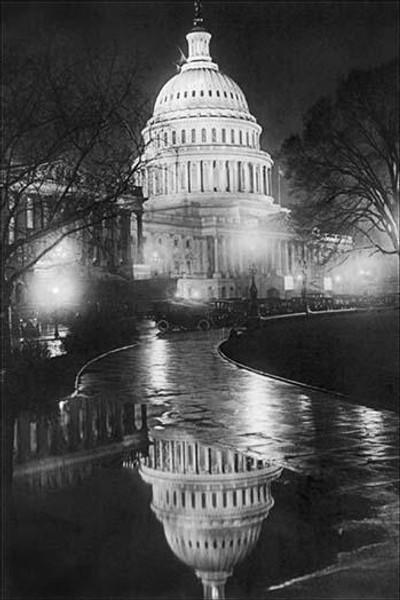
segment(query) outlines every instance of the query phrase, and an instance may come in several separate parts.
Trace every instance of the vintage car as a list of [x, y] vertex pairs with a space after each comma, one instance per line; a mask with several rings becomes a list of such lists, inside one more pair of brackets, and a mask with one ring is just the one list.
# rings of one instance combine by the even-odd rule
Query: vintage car
[[152, 313], [152, 317], [156, 321], [156, 325], [161, 332], [165, 332], [172, 329], [189, 330], [197, 329], [205, 331], [211, 328], [239, 326], [246, 316], [245, 312], [240, 310], [232, 303], [228, 301], [203, 302], [191, 300], [180, 300], [165, 300], [154, 303]]

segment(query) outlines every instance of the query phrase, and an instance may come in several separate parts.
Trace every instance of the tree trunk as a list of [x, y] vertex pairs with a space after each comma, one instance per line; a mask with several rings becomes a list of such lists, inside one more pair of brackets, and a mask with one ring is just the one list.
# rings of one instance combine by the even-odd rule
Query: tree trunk
[[[15, 416], [13, 407], [7, 398], [7, 394], [3, 394], [1, 406], [1, 442], [3, 451], [2, 454], [2, 482], [6, 491], [6, 497], [11, 488], [13, 471], [13, 447], [14, 425]], [[12, 289], [8, 281], [2, 281], [1, 302], [1, 341], [2, 355], [1, 376], [4, 390], [4, 383], [7, 376], [7, 369], [11, 355], [11, 293]]]

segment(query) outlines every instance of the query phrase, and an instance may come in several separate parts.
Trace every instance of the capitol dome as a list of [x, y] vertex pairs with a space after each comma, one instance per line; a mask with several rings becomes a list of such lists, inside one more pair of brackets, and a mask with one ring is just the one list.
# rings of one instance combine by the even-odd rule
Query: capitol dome
[[183, 113], [188, 116], [213, 115], [231, 117], [254, 121], [254, 117], [250, 113], [246, 99], [240, 87], [227, 75], [221, 72], [217, 64], [212, 61], [209, 52], [209, 43], [212, 35], [201, 28], [195, 28], [187, 34], [189, 52], [188, 57], [180, 68], [180, 72], [173, 77], [163, 86], [156, 99], [153, 115], [154, 122], [167, 119], [179, 118]]

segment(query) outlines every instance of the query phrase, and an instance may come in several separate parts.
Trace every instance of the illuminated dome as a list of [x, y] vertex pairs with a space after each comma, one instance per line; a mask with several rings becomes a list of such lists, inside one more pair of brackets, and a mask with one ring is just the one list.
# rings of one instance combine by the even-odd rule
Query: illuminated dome
[[246, 99], [241, 89], [231, 78], [220, 71], [217, 64], [212, 61], [209, 52], [209, 43], [212, 35], [200, 28], [194, 28], [187, 36], [189, 54], [179, 73], [167, 82], [160, 91], [155, 103], [153, 118], [155, 122], [165, 119], [179, 118], [183, 112], [192, 116], [202, 116], [213, 115], [240, 118], [252, 121], [256, 120], [250, 114]]
[[236, 565], [252, 552], [260, 536], [262, 524], [274, 503], [271, 493], [271, 482], [280, 475], [281, 468], [270, 463], [243, 454], [232, 449], [206, 445], [188, 437], [187, 432], [153, 432], [154, 442], [150, 448], [148, 457], [143, 459], [140, 466], [140, 473], [144, 481], [152, 485], [153, 492], [152, 509], [163, 526], [167, 541], [174, 554], [183, 562], [195, 570], [197, 577], [203, 581], [204, 598], [224, 598], [224, 585]]

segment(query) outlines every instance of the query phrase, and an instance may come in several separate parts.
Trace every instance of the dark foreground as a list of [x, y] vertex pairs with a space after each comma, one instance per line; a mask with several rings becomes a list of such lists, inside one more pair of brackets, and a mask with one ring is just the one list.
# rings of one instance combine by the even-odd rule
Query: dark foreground
[[385, 408], [398, 411], [399, 373], [399, 311], [390, 309], [383, 311], [370, 311], [357, 313], [313, 315], [264, 321], [262, 328], [242, 334], [238, 339], [230, 340], [222, 345], [222, 351], [230, 358], [245, 365], [272, 375], [318, 387], [344, 395], [365, 405], [377, 408]]

